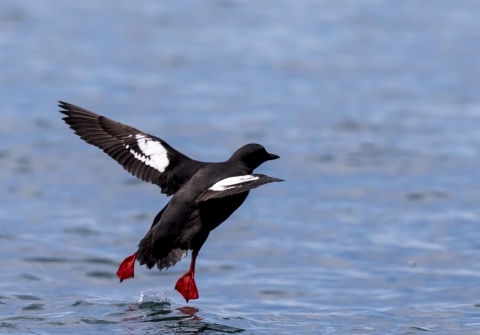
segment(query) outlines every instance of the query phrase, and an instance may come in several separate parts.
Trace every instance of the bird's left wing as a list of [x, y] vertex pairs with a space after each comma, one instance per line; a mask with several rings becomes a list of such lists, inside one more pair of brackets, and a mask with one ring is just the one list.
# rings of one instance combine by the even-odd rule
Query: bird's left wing
[[191, 178], [193, 174], [206, 164], [191, 159], [173, 148], [161, 139], [134, 128], [110, 119], [69, 103], [60, 102], [59, 106], [64, 110], [59, 111], [67, 116], [62, 119], [75, 131], [75, 133], [88, 143], [98, 147], [114, 159], [130, 173], [143, 180], [160, 186], [163, 194], [173, 195], [179, 188]]
[[221, 180], [210, 187], [206, 190], [197, 198], [197, 202], [202, 202], [210, 199], [217, 198], [221, 198], [244, 192], [251, 190], [265, 184], [273, 182], [280, 182], [284, 180], [260, 174], [253, 174], [249, 175], [245, 175], [231, 177]]

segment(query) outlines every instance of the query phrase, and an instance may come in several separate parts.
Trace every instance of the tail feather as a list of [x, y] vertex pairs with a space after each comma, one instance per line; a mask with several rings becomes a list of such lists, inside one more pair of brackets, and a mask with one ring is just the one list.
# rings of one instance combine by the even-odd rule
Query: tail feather
[[148, 269], [149, 269], [153, 268], [158, 261], [152, 254], [153, 250], [152, 245], [152, 229], [150, 229], [147, 233], [146, 235], [141, 241], [138, 247], [137, 257], [137, 261], [142, 265], [146, 265]]
[[163, 259], [157, 260], [157, 268], [161, 271], [163, 268], [168, 269], [168, 268], [173, 266], [183, 258], [187, 257], [188, 251], [180, 248], [176, 248], [178, 249], [174, 249], [165, 257]]
[[176, 248], [171, 250], [165, 257], [159, 259], [153, 256], [152, 243], [152, 231], [150, 230], [144, 238], [140, 242], [137, 254], [137, 259], [140, 263], [140, 265], [146, 265], [150, 269], [156, 265], [159, 270], [166, 269], [173, 266], [183, 258], [187, 256], [188, 252], [189, 251], [181, 248]]
[[156, 265], [159, 270], [166, 269], [173, 266], [183, 258], [187, 256], [188, 252], [188, 248], [173, 247], [164, 257], [158, 258], [153, 255], [153, 239], [156, 229], [156, 225], [160, 220], [163, 213], [166, 207], [155, 217], [152, 225], [150, 229], [145, 236], [139, 243], [137, 255], [137, 259], [141, 265], [146, 265], [150, 269]]

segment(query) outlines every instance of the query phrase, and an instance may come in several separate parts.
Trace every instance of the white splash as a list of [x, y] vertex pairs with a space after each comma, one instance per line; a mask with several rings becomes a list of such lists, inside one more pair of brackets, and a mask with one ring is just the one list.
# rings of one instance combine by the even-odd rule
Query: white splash
[[[138, 133], [135, 137], [137, 140], [138, 146], [143, 154], [138, 153], [131, 149], [129, 150], [134, 156], [137, 159], [154, 168], [160, 172], [163, 172], [169, 164], [169, 162], [166, 149], [160, 143]], [[125, 147], [128, 149], [128, 146]]]
[[141, 291], [140, 298], [138, 302], [139, 304], [146, 303], [170, 303], [171, 299], [164, 297], [164, 292], [159, 293], [155, 293], [151, 290], [153, 289], [149, 289], [144, 291], [143, 290]]
[[223, 191], [229, 189], [235, 188], [241, 185], [237, 185], [246, 182], [256, 180], [260, 179], [259, 178], [258, 176], [250, 175], [243, 175], [245, 176], [240, 176], [230, 177], [222, 180], [218, 182], [211, 187], [210, 186], [209, 190], [216, 191]]

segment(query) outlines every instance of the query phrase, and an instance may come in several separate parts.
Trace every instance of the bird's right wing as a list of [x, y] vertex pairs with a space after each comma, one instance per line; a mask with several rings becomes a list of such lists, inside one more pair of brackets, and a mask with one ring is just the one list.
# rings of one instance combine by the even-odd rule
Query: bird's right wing
[[244, 192], [251, 190], [265, 184], [273, 182], [280, 182], [285, 180], [267, 176], [262, 174], [252, 174], [250, 175], [246, 175], [230, 177], [222, 180], [216, 183], [203, 192], [197, 199], [197, 202], [201, 202], [206, 201], [210, 199], [217, 198], [221, 198]]
[[161, 139], [143, 132], [139, 130], [71, 104], [60, 101], [59, 105], [63, 110], [59, 111], [67, 116], [62, 119], [75, 131], [75, 133], [88, 143], [98, 147], [114, 159], [129, 172], [140, 179], [160, 186], [163, 194], [172, 195], [198, 171], [205, 164], [191, 159], [173, 148]]

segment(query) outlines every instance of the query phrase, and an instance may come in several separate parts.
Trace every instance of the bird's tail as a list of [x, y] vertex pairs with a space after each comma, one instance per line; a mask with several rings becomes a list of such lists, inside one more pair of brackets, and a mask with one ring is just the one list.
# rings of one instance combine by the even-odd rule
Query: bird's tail
[[138, 248], [137, 255], [137, 259], [141, 265], [146, 265], [150, 269], [156, 265], [159, 270], [166, 269], [173, 266], [183, 258], [187, 257], [188, 249], [177, 247], [172, 247], [170, 251], [167, 252], [165, 256], [159, 258], [153, 255], [153, 239], [156, 229], [156, 225], [160, 220], [165, 210], [168, 205], [160, 211], [155, 218], [150, 229], [145, 236], [140, 242]]
[[153, 256], [153, 245], [152, 241], [153, 233], [151, 229], [141, 241], [139, 245], [137, 255], [137, 259], [140, 263], [140, 265], [146, 265], [150, 269], [156, 265], [159, 270], [166, 269], [173, 266], [183, 258], [187, 257], [188, 251], [180, 248], [175, 248], [170, 251], [165, 257], [159, 258]]

